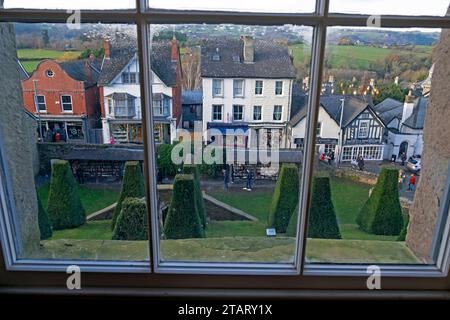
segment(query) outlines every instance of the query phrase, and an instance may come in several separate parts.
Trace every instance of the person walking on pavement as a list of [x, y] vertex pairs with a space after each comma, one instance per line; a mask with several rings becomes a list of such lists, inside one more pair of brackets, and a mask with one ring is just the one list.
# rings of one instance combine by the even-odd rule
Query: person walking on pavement
[[413, 191], [415, 190], [416, 180], [415, 174], [411, 174], [409, 181], [408, 190], [409, 191]]
[[229, 164], [225, 165], [225, 169], [223, 169], [224, 181], [224, 189], [227, 190], [228, 190], [229, 184], [229, 180], [230, 174], [229, 169], [229, 165], [227, 165]]
[[407, 157], [405, 152], [404, 151], [401, 155], [401, 165], [404, 166], [406, 161]]
[[251, 170], [247, 168], [246, 171], [246, 187], [242, 188], [245, 190], [250, 191], [252, 190], [252, 174]]
[[364, 169], [365, 164], [364, 163], [364, 159], [362, 155], [359, 155], [358, 159], [357, 160], [358, 167], [360, 171], [363, 171]]

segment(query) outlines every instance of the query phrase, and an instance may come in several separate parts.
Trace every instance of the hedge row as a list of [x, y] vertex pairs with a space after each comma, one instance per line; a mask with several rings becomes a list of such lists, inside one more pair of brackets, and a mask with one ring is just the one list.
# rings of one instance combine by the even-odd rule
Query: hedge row
[[39, 196], [37, 193], [38, 214], [38, 221], [40, 233], [40, 239], [43, 240], [51, 238], [53, 234], [51, 223], [47, 212], [43, 206]]
[[195, 200], [201, 223], [202, 223], [203, 228], [206, 228], [207, 222], [207, 218], [204, 201], [202, 192], [201, 187], [200, 174], [198, 166], [194, 165], [184, 165], [183, 170], [185, 175], [186, 174], [192, 174], [194, 178], [195, 198]]

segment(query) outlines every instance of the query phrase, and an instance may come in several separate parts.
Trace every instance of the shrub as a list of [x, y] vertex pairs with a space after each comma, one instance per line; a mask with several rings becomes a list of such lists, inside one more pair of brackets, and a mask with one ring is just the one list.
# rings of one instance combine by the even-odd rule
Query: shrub
[[293, 164], [283, 164], [280, 170], [271, 204], [269, 216], [269, 227], [275, 228], [278, 233], [285, 233], [292, 214], [298, 202], [299, 186], [298, 168]]
[[158, 149], [157, 154], [157, 165], [158, 169], [162, 171], [162, 175], [163, 177], [176, 175], [179, 172], [180, 166], [173, 163], [172, 158], [172, 152], [174, 148], [177, 143], [173, 143], [175, 144], [161, 144]]
[[40, 239], [43, 240], [51, 238], [53, 234], [52, 227], [47, 212], [43, 206], [39, 196], [37, 194], [38, 214], [38, 221], [40, 233]]
[[64, 229], [77, 227], [85, 223], [86, 218], [84, 209], [77, 191], [77, 186], [68, 162], [63, 160], [56, 160], [52, 165], [52, 170], [49, 194], [48, 207], [47, 212], [54, 230]]
[[121, 212], [117, 219], [112, 238], [114, 240], [148, 240], [148, 218], [146, 204], [144, 200], [137, 198], [126, 198], [122, 203], [122, 207]]
[[286, 232], [286, 236], [291, 237], [296, 237], [297, 231], [298, 212], [299, 208], [298, 205], [297, 205], [294, 210], [289, 221], [288, 228], [287, 226]]
[[167, 239], [175, 239], [200, 238], [204, 237], [204, 233], [198, 212], [195, 200], [195, 195], [194, 178], [192, 174], [187, 175], [181, 174], [176, 176], [174, 182], [171, 202], [164, 225], [164, 234]]
[[404, 219], [404, 224], [400, 234], [399, 235], [397, 239], [397, 241], [404, 241], [406, 240], [407, 230], [409, 223], [409, 215], [406, 215]]
[[399, 199], [398, 184], [398, 170], [393, 168], [383, 167], [381, 171], [380, 175], [371, 195], [361, 210], [357, 217], [356, 221], [360, 228], [366, 232], [378, 235], [399, 235], [403, 226], [403, 219], [401, 207]]
[[194, 178], [195, 198], [195, 200], [201, 223], [202, 223], [203, 228], [206, 228], [207, 220], [205, 206], [202, 192], [201, 188], [200, 175], [198, 166], [194, 165], [184, 165], [183, 172], [184, 170], [184, 174], [192, 174]]
[[112, 230], [114, 230], [117, 219], [120, 214], [122, 207], [122, 203], [125, 198], [139, 198], [144, 197], [145, 191], [142, 172], [141, 167], [138, 161], [129, 161], [125, 163], [124, 175], [122, 183], [121, 192], [115, 209], [113, 214], [112, 223]]
[[311, 205], [309, 214], [308, 231], [308, 237], [312, 238], [335, 239], [341, 239], [341, 236], [331, 196], [330, 180], [329, 177], [314, 177], [311, 200]]

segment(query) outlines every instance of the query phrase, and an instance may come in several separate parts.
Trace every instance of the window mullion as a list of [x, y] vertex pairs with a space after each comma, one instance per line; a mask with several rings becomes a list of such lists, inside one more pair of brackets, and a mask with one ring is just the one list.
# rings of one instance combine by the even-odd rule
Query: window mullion
[[[315, 27], [313, 37], [313, 42], [310, 73], [311, 79], [308, 104], [304, 154], [303, 160], [302, 177], [300, 181], [301, 188], [300, 191], [300, 198], [298, 228], [297, 247], [295, 260], [297, 269], [302, 273], [305, 259], [308, 220], [310, 204], [310, 195], [314, 165], [314, 160], [317, 128], [320, 100], [322, 75], [323, 71], [327, 28], [324, 20], [319, 26]], [[323, 14], [325, 20], [327, 15], [329, 6], [329, 0], [318, 0], [318, 9]]]
[[137, 34], [138, 48], [140, 86], [141, 94], [141, 105], [144, 151], [144, 171], [146, 191], [146, 197], [148, 220], [148, 233], [150, 265], [151, 273], [154, 269], [153, 266], [158, 260], [159, 237], [155, 234], [157, 221], [155, 213], [157, 209], [155, 174], [155, 152], [153, 122], [152, 82], [151, 61], [149, 39], [151, 39], [150, 32], [150, 27], [141, 16], [140, 12], [145, 9], [141, 7], [146, 4], [146, 0], [136, 0], [136, 5], [138, 12]]

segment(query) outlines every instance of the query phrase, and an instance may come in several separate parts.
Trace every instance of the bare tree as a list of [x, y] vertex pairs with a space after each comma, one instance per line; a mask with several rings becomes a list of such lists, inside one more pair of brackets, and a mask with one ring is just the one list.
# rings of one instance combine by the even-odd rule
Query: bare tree
[[195, 90], [201, 88], [201, 79], [200, 58], [200, 54], [190, 51], [183, 55], [182, 63], [183, 77], [183, 90]]

